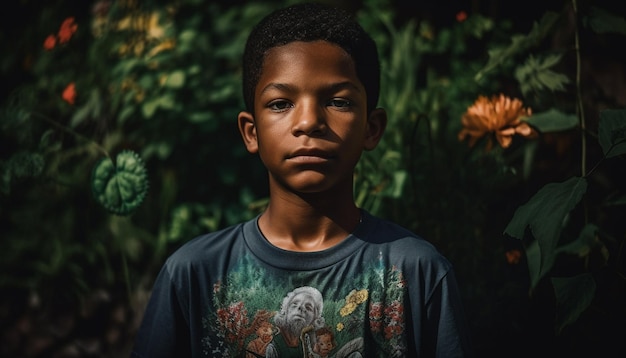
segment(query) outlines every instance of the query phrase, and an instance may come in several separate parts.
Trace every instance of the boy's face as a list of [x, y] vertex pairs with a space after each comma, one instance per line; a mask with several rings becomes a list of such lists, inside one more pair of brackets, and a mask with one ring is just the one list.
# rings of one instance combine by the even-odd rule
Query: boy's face
[[309, 42], [294, 42], [272, 49], [267, 53], [261, 75], [255, 91], [255, 102], [254, 115], [243, 111], [239, 116], [239, 127], [248, 150], [252, 153], [258, 153], [270, 174], [270, 185], [279, 185], [301, 193], [310, 193], [339, 188], [351, 191], [353, 170], [363, 150], [373, 149], [380, 139], [386, 123], [385, 112], [378, 108], [368, 118], [366, 106], [367, 98], [365, 89], [357, 76], [351, 57], [340, 47], [324, 41]]

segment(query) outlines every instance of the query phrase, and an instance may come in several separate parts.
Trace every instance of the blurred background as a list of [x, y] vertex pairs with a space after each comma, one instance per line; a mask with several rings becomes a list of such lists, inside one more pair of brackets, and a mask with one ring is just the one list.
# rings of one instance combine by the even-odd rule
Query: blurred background
[[[390, 122], [380, 147], [364, 156], [355, 174], [357, 203], [376, 215], [392, 219], [433, 242], [455, 266], [478, 357], [626, 356], [626, 173], [624, 141], [626, 137], [626, 6], [620, 2], [583, 0], [503, 2], [493, 0], [439, 1], [346, 0], [332, 3], [350, 10], [378, 43], [383, 68], [380, 106], [388, 110]], [[266, 175], [259, 159], [245, 152], [234, 121], [242, 108], [240, 58], [249, 29], [269, 11], [298, 1], [263, 1], [17, 0], [2, 12], [0, 72], [0, 351], [2, 357], [127, 357], [156, 273], [171, 252], [195, 236], [249, 219], [261, 212], [266, 202]]]

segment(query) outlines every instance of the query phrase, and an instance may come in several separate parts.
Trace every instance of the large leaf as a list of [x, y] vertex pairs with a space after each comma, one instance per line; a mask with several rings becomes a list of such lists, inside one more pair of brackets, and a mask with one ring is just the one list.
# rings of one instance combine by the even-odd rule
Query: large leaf
[[528, 202], [517, 209], [512, 219], [505, 229], [505, 233], [517, 239], [523, 239], [527, 227], [538, 242], [541, 258], [538, 263], [540, 266], [530, 271], [536, 272], [537, 277], [531, 277], [531, 280], [536, 280], [552, 268], [550, 263], [554, 261], [555, 250], [560, 237], [563, 222], [567, 215], [578, 203], [586, 191], [587, 187], [587, 182], [585, 178], [573, 177], [562, 183], [550, 183], [538, 191]]
[[544, 112], [533, 114], [532, 116], [523, 118], [522, 121], [524, 121], [542, 133], [562, 131], [572, 129], [578, 126], [578, 119], [575, 115], [563, 113], [553, 108]]
[[580, 316], [589, 306], [592, 302], [596, 291], [596, 284], [591, 274], [587, 273], [571, 277], [563, 277], [559, 278], [555, 277], [551, 280], [554, 288], [556, 300], [556, 324], [557, 332], [561, 332], [564, 327], [576, 321]]
[[92, 173], [92, 189], [94, 196], [99, 203], [110, 212], [119, 215], [128, 215], [138, 208], [144, 199], [148, 189], [148, 183], [146, 169], [144, 163], [134, 151], [126, 150], [119, 153], [116, 158], [115, 165], [110, 158], [106, 157], [96, 164]]
[[[526, 250], [527, 263], [529, 271], [530, 285], [530, 291], [532, 292], [538, 283], [545, 273], [542, 274], [541, 269], [542, 266], [541, 261], [541, 250], [537, 240], [534, 240], [526, 247], [525, 252]], [[544, 263], [544, 267], [552, 267], [555, 261], [556, 255], [548, 257], [549, 261]]]
[[626, 110], [620, 109], [621, 110], [608, 109], [600, 112], [600, 119], [598, 131], [599, 139], [604, 155], [608, 158], [619, 155], [626, 154]]

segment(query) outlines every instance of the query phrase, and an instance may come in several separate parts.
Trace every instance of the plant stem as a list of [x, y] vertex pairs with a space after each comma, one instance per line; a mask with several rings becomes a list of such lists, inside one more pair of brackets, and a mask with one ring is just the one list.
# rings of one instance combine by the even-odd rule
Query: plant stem
[[77, 138], [95, 146], [95, 147], [107, 157], [110, 158], [110, 156], [104, 147], [99, 144], [93, 140], [78, 133], [64, 125], [60, 124], [48, 117], [42, 114], [35, 112], [30, 112], [33, 116], [41, 119], [45, 121], [59, 129]]
[[580, 47], [577, 0], [572, 0], [572, 4], [574, 12], [575, 38], [576, 69], [576, 96], [577, 110], [579, 118], [581, 131], [581, 176], [586, 176], [586, 148], [587, 144], [586, 137], [586, 128], [584, 111], [581, 92], [581, 62]]
[[[577, 0], [572, 0], [572, 5], [574, 13], [574, 33], [576, 61], [576, 82], [575, 86], [576, 90], [576, 95], [577, 111], [580, 123], [581, 135], [581, 177], [585, 177], [587, 173], [586, 165], [587, 155], [587, 140], [586, 127], [583, 103], [581, 91], [581, 57], [580, 50], [579, 27], [578, 9]], [[589, 219], [588, 207], [584, 198], [583, 200], [584, 223], [587, 223]]]

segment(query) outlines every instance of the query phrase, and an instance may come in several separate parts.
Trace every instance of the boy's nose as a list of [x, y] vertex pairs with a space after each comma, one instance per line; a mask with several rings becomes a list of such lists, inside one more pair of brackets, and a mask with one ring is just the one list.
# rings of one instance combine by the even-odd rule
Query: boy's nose
[[323, 135], [327, 129], [322, 106], [312, 103], [308, 104], [301, 104], [295, 112], [294, 115], [294, 121], [292, 129], [293, 136], [304, 135]]

